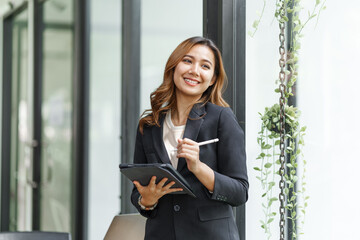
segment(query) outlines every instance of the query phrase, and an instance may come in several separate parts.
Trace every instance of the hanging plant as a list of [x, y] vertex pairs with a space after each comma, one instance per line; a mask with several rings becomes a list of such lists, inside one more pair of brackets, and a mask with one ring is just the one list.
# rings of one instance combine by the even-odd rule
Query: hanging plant
[[[291, 30], [289, 44], [285, 53], [285, 47], [280, 47], [279, 51], [281, 55], [280, 63], [281, 71], [276, 83], [281, 85], [274, 91], [281, 94], [280, 104], [277, 103], [270, 107], [266, 107], [264, 113], [260, 113], [261, 123], [261, 129], [258, 134], [257, 142], [261, 150], [257, 160], [259, 165], [253, 168], [258, 172], [257, 178], [260, 182], [263, 190], [262, 195], [263, 201], [262, 205], [264, 217], [261, 221], [261, 227], [264, 231], [268, 239], [271, 239], [271, 226], [277, 215], [277, 211], [273, 211], [273, 203], [280, 200], [275, 193], [276, 182], [285, 181], [283, 192], [285, 196], [285, 202], [280, 201], [280, 205], [284, 207], [288, 212], [287, 217], [291, 222], [291, 233], [288, 237], [293, 240], [298, 239], [298, 234], [303, 234], [302, 229], [304, 222], [309, 196], [306, 195], [306, 161], [302, 152], [306, 127], [301, 125], [299, 121], [300, 112], [296, 107], [288, 105], [289, 99], [293, 94], [293, 88], [298, 76], [298, 52], [300, 48], [300, 40], [303, 36], [302, 31], [307, 24], [314, 18], [318, 21], [321, 11], [326, 9], [325, 4], [326, 0], [315, 0], [314, 6], [312, 11], [308, 11], [307, 17], [303, 20], [300, 19], [301, 13], [304, 10], [301, 5], [301, 0], [277, 0], [275, 16], [279, 24], [283, 33], [285, 22], [287, 26]], [[266, 4], [266, 0], [264, 0], [263, 7], [258, 19], [253, 22], [253, 31], [249, 31], [249, 35], [253, 37], [263, 16]], [[287, 160], [285, 164], [286, 168], [282, 170], [282, 164], [280, 160], [282, 153], [279, 147], [281, 144]], [[281, 119], [282, 121], [281, 112], [282, 106], [284, 109], [283, 114], [285, 121], [282, 128]], [[284, 228], [280, 230], [280, 239], [283, 239]], [[284, 45], [284, 35], [280, 35], [280, 42]], [[280, 226], [286, 224], [280, 215]], [[302, 164], [302, 172], [298, 169], [300, 161]]]
[[[285, 187], [286, 202], [285, 207], [289, 212], [288, 217], [292, 222], [292, 227], [293, 237], [290, 239], [297, 239], [297, 234], [301, 228], [297, 220], [301, 220], [303, 226], [308, 197], [305, 192], [305, 183], [306, 162], [302, 153], [302, 148], [304, 145], [304, 139], [306, 127], [300, 127], [299, 118], [300, 114], [297, 108], [290, 106], [286, 106], [285, 110], [286, 122], [285, 127], [286, 131], [285, 139], [287, 143], [286, 153], [290, 161], [286, 164], [287, 170], [285, 174], [286, 189]], [[280, 164], [279, 158], [280, 132], [280, 107], [278, 103], [269, 108], [265, 108], [265, 113], [260, 115], [262, 122], [261, 129], [257, 141], [260, 146], [261, 151], [257, 159], [261, 161], [259, 167], [253, 168], [260, 173], [256, 178], [260, 180], [263, 191], [262, 196], [264, 200], [262, 205], [264, 213], [264, 219], [260, 221], [268, 239], [271, 239], [271, 231], [270, 227], [277, 214], [272, 208], [273, 203], [279, 200], [275, 194], [274, 187], [276, 186], [278, 171]], [[297, 170], [298, 166], [298, 161], [302, 158], [303, 170], [299, 180], [299, 174]], [[300, 214], [297, 210], [301, 210]]]

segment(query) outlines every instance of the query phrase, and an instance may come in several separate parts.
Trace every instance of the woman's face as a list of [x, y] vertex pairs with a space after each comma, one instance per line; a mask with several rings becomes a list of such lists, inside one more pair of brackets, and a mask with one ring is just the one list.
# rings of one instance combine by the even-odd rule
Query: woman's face
[[177, 97], [192, 97], [195, 101], [199, 99], [209, 86], [211, 86], [215, 81], [214, 71], [215, 67], [215, 59], [214, 55], [212, 51], [209, 47], [200, 44], [193, 46], [190, 50], [177, 65], [174, 72], [174, 82], [176, 86], [176, 91]]

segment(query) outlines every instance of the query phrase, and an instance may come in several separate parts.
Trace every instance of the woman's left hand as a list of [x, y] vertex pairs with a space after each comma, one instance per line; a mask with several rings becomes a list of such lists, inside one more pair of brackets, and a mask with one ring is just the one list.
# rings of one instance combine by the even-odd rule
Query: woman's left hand
[[201, 166], [201, 162], [199, 159], [199, 147], [198, 143], [190, 139], [186, 138], [182, 139], [178, 139], [178, 143], [177, 147], [178, 151], [177, 157], [180, 158], [185, 158], [187, 165], [188, 169], [195, 174], [199, 171], [199, 169]]

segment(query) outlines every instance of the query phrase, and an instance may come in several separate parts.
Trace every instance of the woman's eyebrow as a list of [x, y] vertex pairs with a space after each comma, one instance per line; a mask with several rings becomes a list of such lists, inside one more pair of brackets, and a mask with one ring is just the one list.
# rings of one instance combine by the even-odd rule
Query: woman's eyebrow
[[[200, 60], [207, 62], [211, 65], [213, 65], [211, 61], [207, 59], [205, 59], [205, 58]], [[186, 55], [183, 57], [188, 57], [192, 59], [194, 59], [196, 58], [191, 55]]]

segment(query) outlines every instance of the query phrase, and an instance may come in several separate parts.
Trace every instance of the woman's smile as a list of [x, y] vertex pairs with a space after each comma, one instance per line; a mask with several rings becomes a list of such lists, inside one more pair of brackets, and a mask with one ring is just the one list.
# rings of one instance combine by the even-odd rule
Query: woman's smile
[[185, 82], [189, 85], [191, 86], [195, 86], [199, 84], [200, 82], [197, 80], [196, 80], [189, 78], [184, 78]]

